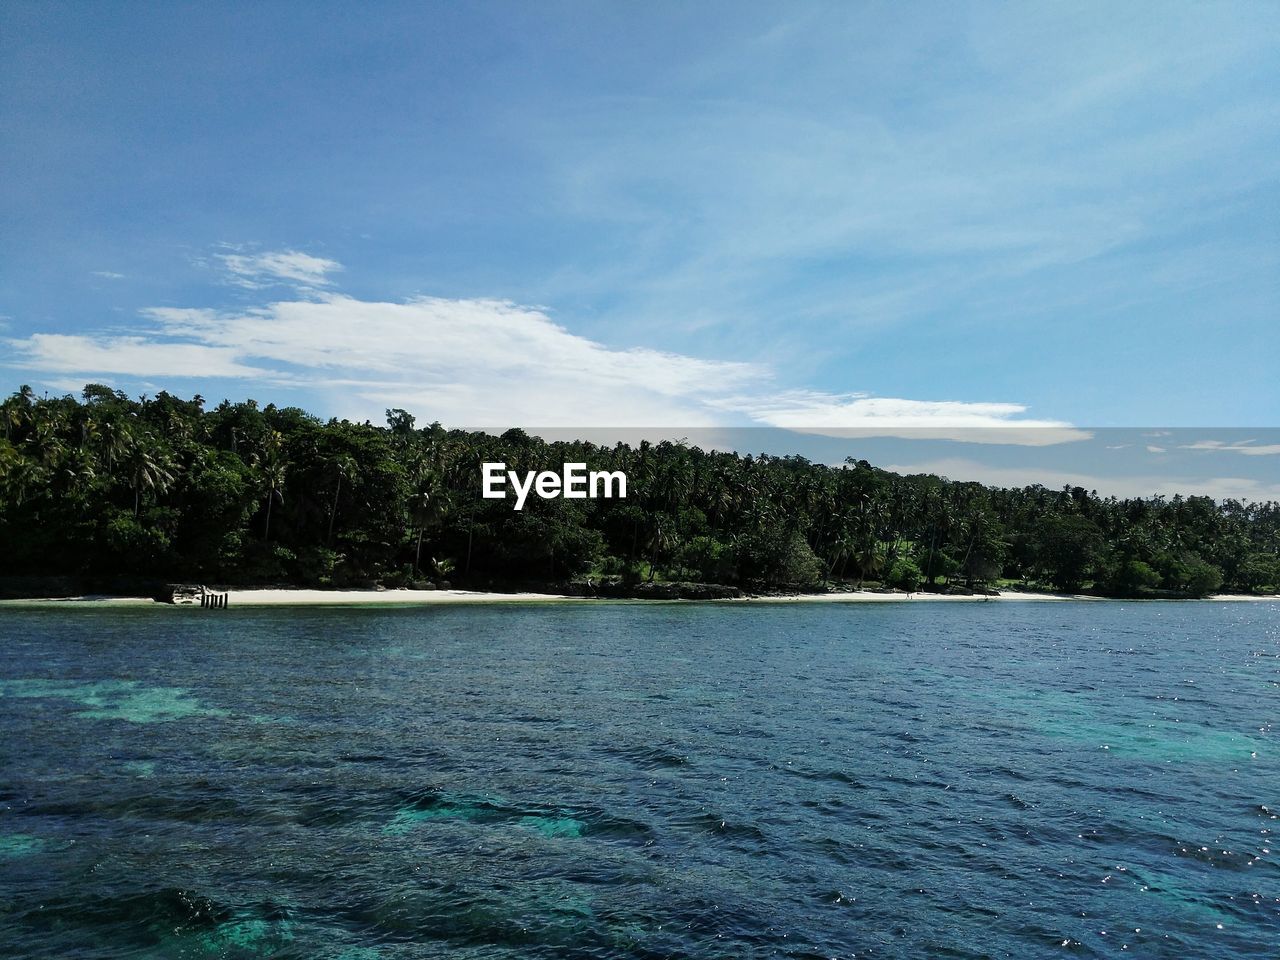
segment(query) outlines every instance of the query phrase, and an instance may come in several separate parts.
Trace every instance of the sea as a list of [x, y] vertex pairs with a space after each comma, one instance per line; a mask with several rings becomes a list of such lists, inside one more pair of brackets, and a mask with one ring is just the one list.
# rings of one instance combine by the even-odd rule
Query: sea
[[1041, 957], [1280, 958], [1280, 604], [1265, 602], [750, 603], [563, 603], [208, 610], [68, 604], [0, 609], [0, 957], [397, 960], [401, 958], [1036, 958]]

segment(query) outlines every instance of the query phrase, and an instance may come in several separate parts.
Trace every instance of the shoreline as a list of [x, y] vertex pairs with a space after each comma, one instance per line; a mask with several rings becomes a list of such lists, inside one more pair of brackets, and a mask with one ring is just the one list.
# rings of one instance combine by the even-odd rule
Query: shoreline
[[[657, 603], [776, 604], [815, 603], [931, 603], [1028, 602], [1180, 603], [1189, 602], [1280, 602], [1280, 595], [1251, 595], [1225, 594], [1202, 598], [1107, 598], [1087, 595], [1005, 591], [996, 596], [925, 593], [900, 594], [859, 591], [814, 594], [745, 596], [740, 598], [699, 600], [588, 597], [540, 593], [505, 593], [461, 590], [327, 590], [298, 588], [228, 589], [228, 607], [425, 606], [469, 604], [592, 603], [652, 604]], [[199, 609], [197, 604], [172, 604], [144, 597], [88, 595], [69, 597], [0, 599], [0, 607], [130, 606], [149, 607], [189, 606]]]

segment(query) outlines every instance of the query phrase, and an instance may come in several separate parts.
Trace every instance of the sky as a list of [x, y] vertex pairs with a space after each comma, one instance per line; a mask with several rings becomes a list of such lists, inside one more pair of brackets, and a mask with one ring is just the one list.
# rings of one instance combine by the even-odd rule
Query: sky
[[1274, 3], [1042, 4], [713, 3], [31, 4], [0, 6], [0, 376], [50, 392], [74, 392], [90, 380], [128, 391], [295, 403], [320, 415], [379, 420], [392, 405], [450, 426], [750, 428], [899, 441], [877, 449], [892, 465], [1009, 472], [1008, 456], [1062, 456], [1105, 444], [1106, 428], [1201, 429], [1183, 443], [1114, 468], [1140, 479], [1180, 470], [1204, 489], [1224, 481], [1271, 484], [1280, 462], [1264, 429], [1280, 426], [1280, 20]]

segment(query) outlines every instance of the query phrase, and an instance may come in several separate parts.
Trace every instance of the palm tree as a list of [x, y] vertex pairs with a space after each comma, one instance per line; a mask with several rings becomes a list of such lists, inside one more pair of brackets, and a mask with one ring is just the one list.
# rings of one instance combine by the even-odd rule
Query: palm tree
[[262, 451], [254, 456], [254, 465], [258, 471], [266, 499], [266, 513], [264, 527], [264, 542], [269, 540], [270, 525], [273, 505], [277, 499], [283, 504], [283, 490], [287, 469], [287, 463], [283, 454], [283, 436], [277, 431], [271, 430], [264, 439]]
[[13, 445], [6, 440], [0, 442], [0, 489], [4, 494], [4, 499], [10, 500], [16, 505], [20, 506], [26, 501], [28, 492], [33, 489], [42, 487], [47, 482], [47, 471], [40, 467], [37, 462], [25, 456]]
[[858, 587], [861, 588], [867, 576], [879, 577], [885, 569], [888, 553], [888, 545], [878, 541], [865, 542], [859, 552], [857, 558], [859, 573]]
[[943, 494], [940, 488], [932, 486], [927, 489], [922, 502], [922, 507], [928, 523], [929, 535], [929, 547], [926, 571], [926, 576], [930, 587], [936, 583], [935, 559], [937, 554], [937, 547], [945, 544], [952, 525], [951, 505]]
[[61, 464], [58, 475], [60, 480], [64, 482], [66, 491], [79, 494], [92, 485], [97, 476], [95, 460], [91, 451], [81, 446], [68, 452]]
[[19, 390], [7, 398], [0, 406], [0, 419], [3, 423], [5, 430], [5, 439], [12, 441], [15, 433], [21, 430], [30, 418], [30, 410], [33, 393], [29, 386], [23, 385]]
[[127, 422], [123, 422], [113, 417], [108, 417], [101, 422], [98, 429], [98, 438], [102, 448], [102, 455], [108, 472], [112, 472], [116, 458], [126, 451], [133, 443], [132, 431]]
[[338, 507], [339, 499], [344, 479], [350, 482], [355, 475], [357, 468], [356, 462], [350, 455], [342, 454], [334, 458], [333, 463], [336, 475], [336, 483], [330, 513], [326, 542], [327, 546], [332, 546], [334, 524]]
[[141, 440], [132, 437], [122, 463], [128, 473], [130, 485], [134, 492], [134, 517], [139, 517], [141, 496], [144, 489], [160, 495], [165, 492], [174, 481], [174, 475], [171, 471], [172, 466], [163, 450], [157, 447], [153, 450], [148, 447], [155, 439], [149, 434], [144, 434]]
[[432, 477], [421, 486], [415, 494], [411, 506], [411, 514], [413, 522], [417, 528], [417, 538], [415, 551], [414, 568], [415, 575], [419, 570], [421, 551], [425, 530], [442, 525], [451, 507], [451, 501], [448, 490]]
[[66, 449], [66, 445], [61, 436], [66, 417], [63, 411], [42, 402], [37, 404], [29, 418], [30, 430], [27, 443], [36, 453], [38, 459], [47, 467], [54, 467], [61, 459]]

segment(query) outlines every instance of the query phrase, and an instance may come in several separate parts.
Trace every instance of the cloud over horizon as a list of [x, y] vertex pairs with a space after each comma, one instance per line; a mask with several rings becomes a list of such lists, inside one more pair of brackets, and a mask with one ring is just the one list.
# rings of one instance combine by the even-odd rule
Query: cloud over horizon
[[1007, 402], [904, 399], [781, 387], [768, 365], [702, 358], [650, 348], [614, 348], [570, 331], [542, 309], [499, 299], [420, 297], [401, 302], [372, 301], [321, 288], [342, 264], [293, 250], [219, 256], [231, 282], [251, 290], [278, 283], [294, 287], [294, 295], [241, 309], [150, 307], [142, 310], [143, 327], [88, 334], [35, 333], [7, 340], [17, 367], [55, 376], [62, 385], [73, 375], [159, 381], [169, 378], [242, 380], [330, 393], [338, 409], [355, 397], [363, 415], [394, 405], [457, 426], [727, 426], [762, 425], [828, 434], [897, 435], [1036, 445], [1066, 442], [1089, 436], [1060, 421], [1027, 418], [1025, 405]]
[[1207, 439], [1180, 446], [1180, 449], [1196, 451], [1215, 452], [1231, 452], [1249, 456], [1271, 456], [1280, 455], [1280, 444], [1260, 444], [1253, 439], [1231, 442], [1212, 439]]
[[1256, 478], [1204, 475], [1187, 477], [1152, 474], [1124, 474], [1106, 475], [1034, 465], [1003, 466], [961, 457], [944, 457], [909, 463], [891, 463], [884, 466], [886, 470], [905, 475], [930, 474], [961, 482], [976, 482], [992, 486], [1017, 488], [1037, 484], [1050, 489], [1061, 489], [1065, 486], [1080, 487], [1105, 497], [1140, 498], [1159, 496], [1192, 495], [1207, 496], [1219, 501], [1229, 499], [1257, 503], [1280, 501], [1280, 483]]

